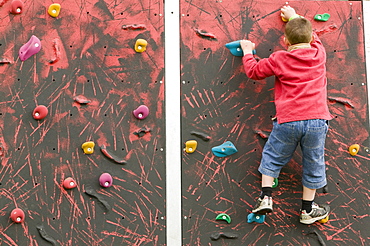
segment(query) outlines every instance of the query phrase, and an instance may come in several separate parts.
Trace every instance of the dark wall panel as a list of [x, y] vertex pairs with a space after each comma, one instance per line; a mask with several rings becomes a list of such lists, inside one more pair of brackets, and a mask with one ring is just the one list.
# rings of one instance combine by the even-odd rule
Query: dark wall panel
[[[279, 179], [279, 185], [274, 191], [275, 212], [267, 216], [264, 224], [246, 224], [246, 217], [253, 207], [260, 190], [260, 175], [257, 170], [266, 138], [272, 127], [271, 116], [275, 115], [273, 101], [273, 78], [257, 81], [248, 79], [244, 73], [240, 57], [235, 57], [224, 47], [225, 43], [241, 39], [250, 39], [256, 43], [257, 56], [261, 58], [268, 57], [273, 51], [285, 49], [282, 38], [284, 25], [280, 17], [280, 9], [285, 2], [267, 1], [194, 1], [181, 1], [181, 22], [182, 142], [197, 140], [198, 146], [194, 153], [183, 153], [182, 163], [183, 239], [184, 245], [319, 245], [318, 236], [304, 234], [314, 228], [328, 245], [366, 245], [367, 235], [365, 227], [369, 223], [368, 208], [368, 164], [370, 160], [369, 148], [369, 121], [365, 69], [363, 27], [361, 2], [289, 1], [290, 5], [313, 22], [313, 27], [320, 37], [327, 51], [327, 67], [329, 108], [335, 118], [331, 121], [326, 146], [328, 194], [318, 190], [317, 201], [329, 203], [332, 209], [329, 222], [325, 224], [318, 223], [308, 226], [300, 224], [298, 217], [301, 204], [301, 155], [299, 149], [289, 164], [283, 169]], [[210, 150], [228, 140], [233, 142], [238, 150], [236, 154], [223, 158], [215, 157]], [[238, 239], [223, 239], [211, 241], [210, 234], [223, 231], [239, 233]], [[331, 13], [331, 17], [328, 22], [313, 21], [315, 14]], [[348, 152], [348, 146], [358, 143], [361, 147], [359, 154], [352, 157]], [[207, 142], [191, 135], [191, 131], [203, 132], [212, 138]], [[219, 213], [227, 213], [232, 219], [230, 224], [215, 219]]]
[[[49, 1], [32, 0], [24, 2], [23, 14], [17, 15], [10, 14], [11, 1], [2, 1], [3, 5], [0, 9], [0, 58], [7, 59], [11, 62], [0, 64], [0, 142], [2, 150], [0, 172], [0, 245], [50, 245], [38, 233], [37, 226], [43, 225], [46, 233], [60, 245], [165, 245], [165, 212], [164, 105], [164, 39], [163, 1], [136, 0], [132, 1], [61, 1], [61, 13], [56, 19], [48, 15]], [[23, 62], [18, 57], [19, 48], [28, 41], [33, 34], [41, 40], [42, 48], [40, 52]], [[25, 210], [26, 218], [24, 224], [14, 224], [8, 217], [15, 206]], [[104, 144], [115, 155], [126, 160], [127, 164], [121, 165], [111, 161], [102, 154], [99, 147]], [[45, 105], [50, 112], [44, 120], [38, 121], [32, 118], [32, 112], [37, 105]], [[144, 120], [137, 120], [132, 113], [142, 103], [150, 108], [150, 115]], [[100, 187], [98, 178], [105, 171], [113, 176], [113, 186], [105, 189]], [[133, 48], [138, 37], [148, 41], [147, 52], [137, 54]], [[88, 140], [96, 143], [94, 154], [84, 155], [81, 145]], [[65, 190], [61, 185], [64, 179], [69, 176], [74, 178], [78, 184], [75, 189]], [[96, 198], [88, 196], [85, 192], [89, 187], [110, 205], [107, 210]], [[84, 106], [72, 100], [77, 95], [82, 95], [92, 101]], [[122, 25], [142, 24], [146, 28], [133, 30], [123, 30]], [[149, 130], [142, 138], [132, 134], [144, 127]]]

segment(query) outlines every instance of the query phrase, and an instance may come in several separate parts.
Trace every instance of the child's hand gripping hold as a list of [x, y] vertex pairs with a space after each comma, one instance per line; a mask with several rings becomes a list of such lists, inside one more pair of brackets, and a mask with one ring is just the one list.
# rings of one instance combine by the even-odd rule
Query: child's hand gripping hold
[[249, 54], [253, 54], [253, 50], [255, 49], [255, 44], [253, 43], [249, 40], [240, 40], [240, 44], [243, 51], [243, 53], [244, 55]]

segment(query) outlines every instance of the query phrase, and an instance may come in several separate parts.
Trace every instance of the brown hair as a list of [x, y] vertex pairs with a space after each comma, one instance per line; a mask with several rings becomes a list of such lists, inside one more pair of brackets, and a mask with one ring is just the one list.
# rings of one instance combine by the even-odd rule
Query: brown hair
[[286, 24], [285, 31], [285, 36], [291, 45], [293, 45], [299, 43], [309, 43], [311, 42], [312, 34], [312, 25], [310, 21], [302, 17], [298, 17], [298, 18], [293, 19]]

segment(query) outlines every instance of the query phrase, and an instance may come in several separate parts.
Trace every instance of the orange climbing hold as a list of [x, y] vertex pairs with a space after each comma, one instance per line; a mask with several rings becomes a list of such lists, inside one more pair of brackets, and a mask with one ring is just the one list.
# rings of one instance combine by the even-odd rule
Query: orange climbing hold
[[349, 153], [353, 156], [357, 155], [358, 151], [359, 153], [360, 147], [358, 144], [354, 144], [350, 146], [349, 149]]
[[147, 41], [143, 39], [137, 39], [136, 43], [135, 44], [134, 48], [136, 52], [141, 53], [145, 51], [147, 46]]
[[85, 154], [91, 154], [95, 151], [94, 150], [95, 143], [91, 141], [87, 142], [86, 142], [82, 144], [82, 148]]
[[190, 140], [186, 142], [185, 145], [185, 152], [189, 153], [193, 153], [196, 150], [197, 146], [197, 141], [195, 140]]
[[51, 4], [48, 9], [48, 14], [53, 17], [55, 18], [58, 17], [58, 16], [60, 12], [61, 7], [60, 4], [54, 3], [55, 4]]

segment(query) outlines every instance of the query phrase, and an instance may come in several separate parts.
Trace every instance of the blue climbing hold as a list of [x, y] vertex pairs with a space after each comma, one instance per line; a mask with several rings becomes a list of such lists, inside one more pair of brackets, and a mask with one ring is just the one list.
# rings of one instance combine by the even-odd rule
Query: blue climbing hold
[[213, 154], [217, 156], [218, 157], [225, 157], [233, 154], [237, 152], [239, 152], [238, 151], [232, 142], [228, 141], [219, 146], [213, 147], [212, 150]]
[[250, 213], [247, 217], [247, 222], [250, 223], [254, 222], [259, 223], [264, 223], [266, 215], [261, 215], [253, 213]]
[[[240, 45], [240, 40], [236, 41], [235, 41], [225, 44], [225, 47], [229, 49], [232, 55], [233, 54], [235, 56], [242, 56], [244, 55]], [[253, 50], [253, 55], [257, 54], [256, 53], [256, 50]]]

